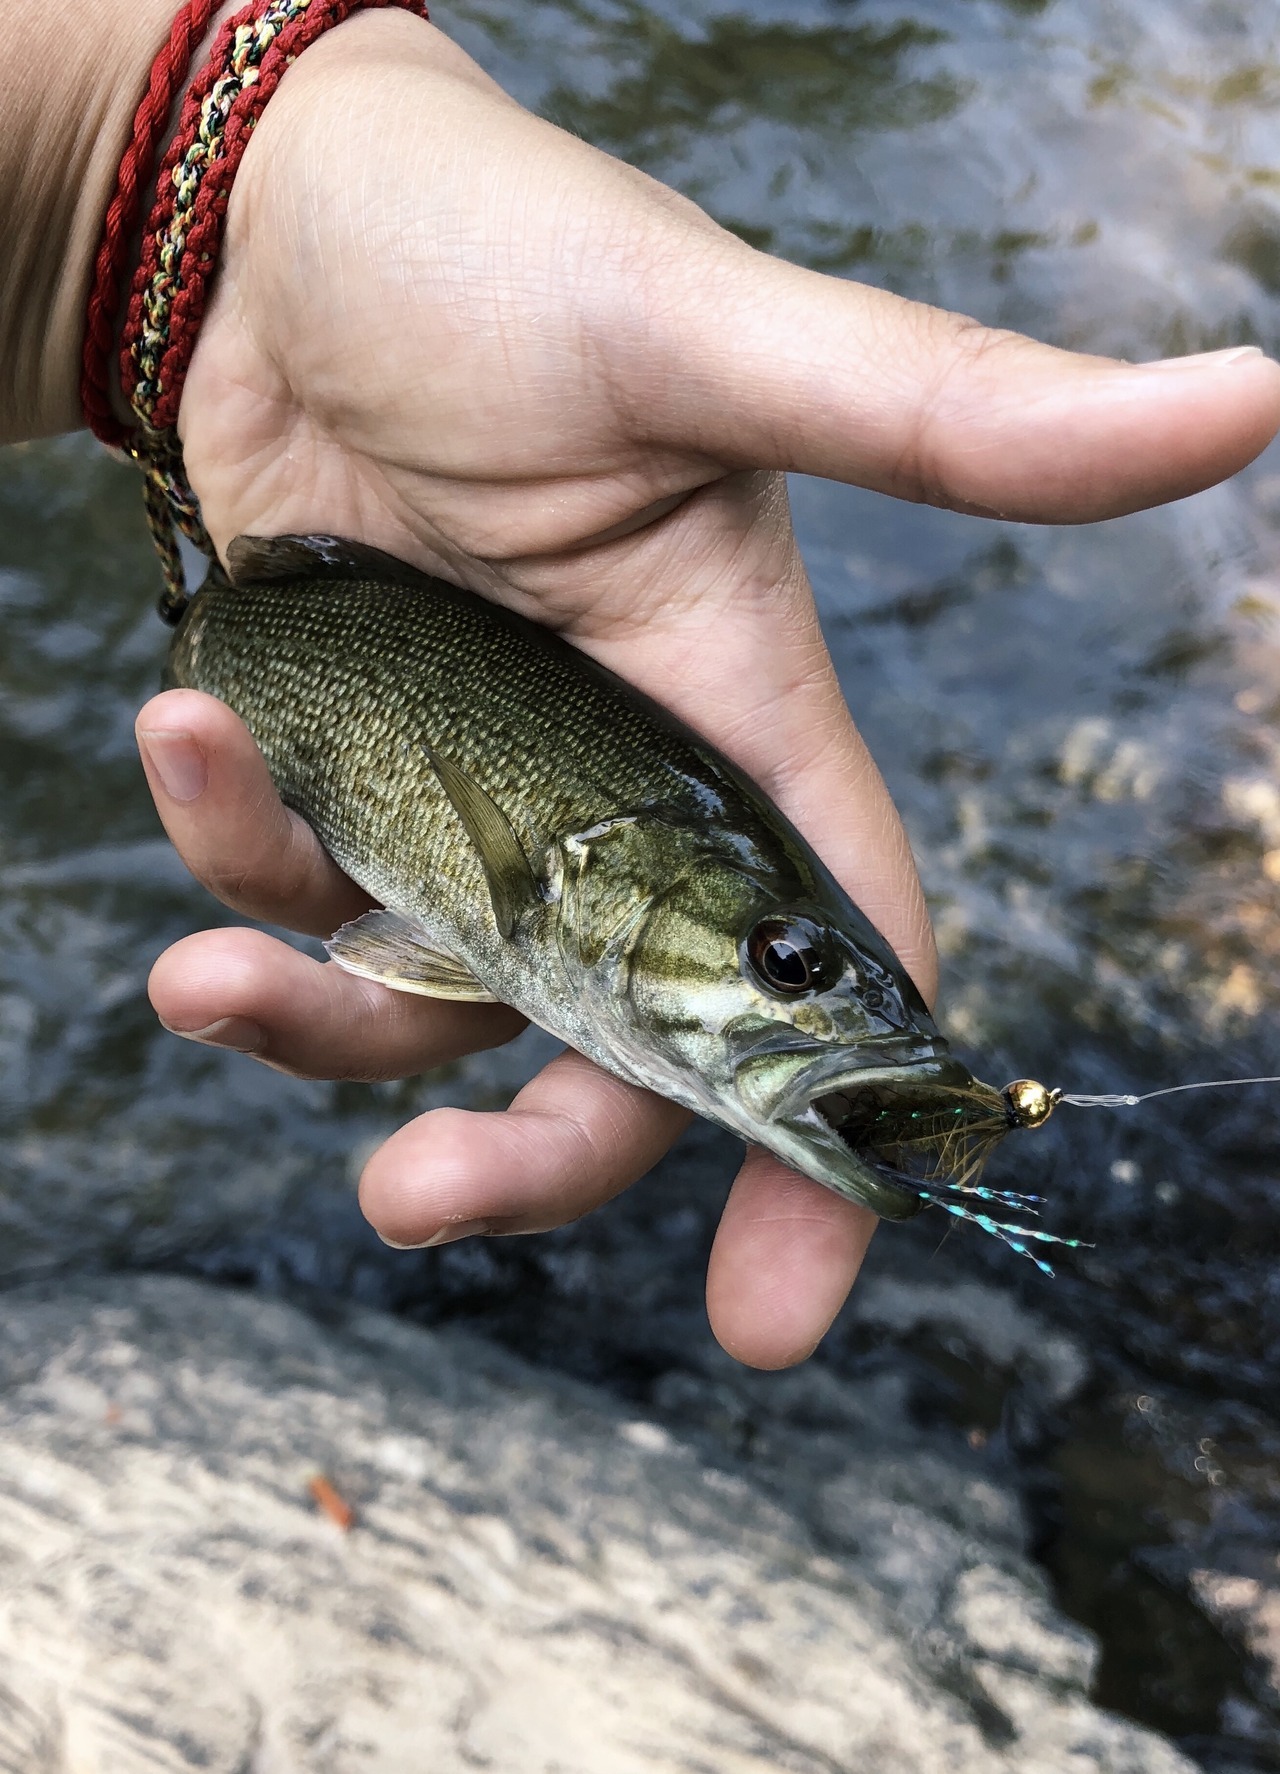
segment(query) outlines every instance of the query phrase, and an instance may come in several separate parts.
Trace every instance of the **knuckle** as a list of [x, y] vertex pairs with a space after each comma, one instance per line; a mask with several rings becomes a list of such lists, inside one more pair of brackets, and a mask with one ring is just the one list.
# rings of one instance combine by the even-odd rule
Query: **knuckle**
[[930, 505], [966, 508], [970, 503], [956, 490], [953, 441], [957, 429], [973, 411], [989, 409], [992, 389], [985, 382], [997, 383], [1006, 373], [1004, 360], [1028, 347], [1028, 339], [1009, 329], [993, 328], [968, 315], [943, 309], [924, 309], [920, 316], [922, 353], [928, 367], [920, 378], [912, 417], [906, 426], [894, 476], [897, 495]]
[[285, 922], [310, 909], [314, 886], [309, 856], [292, 825], [273, 843], [207, 857], [197, 877], [221, 902], [242, 913], [273, 922]]
[[209, 867], [200, 876], [202, 883], [220, 902], [240, 914], [271, 923], [284, 923], [292, 920], [299, 908], [269, 868], [240, 863]]

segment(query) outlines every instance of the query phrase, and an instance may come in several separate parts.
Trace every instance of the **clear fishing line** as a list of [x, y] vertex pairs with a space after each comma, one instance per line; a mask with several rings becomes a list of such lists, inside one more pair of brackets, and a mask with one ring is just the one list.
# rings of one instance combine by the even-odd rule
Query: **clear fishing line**
[[1130, 1107], [1173, 1094], [1206, 1089], [1229, 1088], [1266, 1084], [1280, 1084], [1280, 1076], [1271, 1076], [1200, 1081], [1167, 1087], [1144, 1093], [1055, 1093], [1058, 1102], [1072, 1106], [1109, 1108]]

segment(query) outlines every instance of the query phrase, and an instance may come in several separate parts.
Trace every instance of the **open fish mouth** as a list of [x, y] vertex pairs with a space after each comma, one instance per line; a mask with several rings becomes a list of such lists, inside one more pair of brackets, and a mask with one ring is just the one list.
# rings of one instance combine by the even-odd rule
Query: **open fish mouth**
[[910, 1190], [926, 1200], [936, 1190], [962, 1189], [979, 1173], [992, 1147], [1009, 1128], [1000, 1094], [965, 1074], [963, 1083], [924, 1079], [898, 1073], [882, 1079], [861, 1075], [844, 1088], [828, 1089], [811, 1099], [811, 1108], [852, 1155], [889, 1185]]
[[741, 1099], [757, 1118], [756, 1128], [770, 1130], [763, 1140], [785, 1159], [836, 1190], [873, 1208], [882, 1217], [897, 1220], [913, 1217], [926, 1204], [912, 1163], [905, 1165], [896, 1149], [902, 1142], [902, 1129], [912, 1110], [977, 1087], [970, 1071], [950, 1055], [941, 1041], [899, 1038], [860, 1044], [856, 1050], [753, 1054], [737, 1074]]
[[865, 1203], [883, 1217], [896, 1220], [912, 1217], [926, 1204], [914, 1163], [904, 1166], [897, 1148], [902, 1143], [900, 1123], [914, 1110], [967, 1090], [982, 1089], [965, 1066], [951, 1056], [941, 1038], [913, 1036], [864, 1041], [843, 1049], [787, 1043], [751, 1052], [736, 1070], [737, 1097], [750, 1118], [741, 1125], [745, 1135], [771, 1147], [780, 1157], [842, 1194]]
[[[852, 1104], [863, 1103], [870, 1091], [896, 1093], [907, 1089], [916, 1094], [973, 1088], [976, 1082], [967, 1067], [951, 1055], [944, 1040], [907, 1035], [862, 1041], [854, 1048], [839, 1049], [828, 1046], [798, 1047], [793, 1041], [757, 1047], [747, 1054], [737, 1069], [738, 1086], [767, 1118], [789, 1119], [828, 1098], [846, 1096]], [[847, 1118], [836, 1104], [837, 1119]]]

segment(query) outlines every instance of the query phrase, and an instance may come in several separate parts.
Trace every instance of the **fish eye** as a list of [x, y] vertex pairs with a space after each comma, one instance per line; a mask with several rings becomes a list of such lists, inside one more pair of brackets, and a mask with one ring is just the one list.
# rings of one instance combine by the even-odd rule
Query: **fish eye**
[[821, 935], [818, 927], [806, 919], [774, 918], [763, 919], [751, 930], [746, 943], [746, 953], [752, 969], [765, 987], [776, 994], [794, 996], [823, 987], [828, 970], [820, 945]]
[[873, 1011], [880, 1009], [887, 1002], [885, 991], [874, 985], [865, 988], [861, 994], [863, 1004], [869, 1009]]

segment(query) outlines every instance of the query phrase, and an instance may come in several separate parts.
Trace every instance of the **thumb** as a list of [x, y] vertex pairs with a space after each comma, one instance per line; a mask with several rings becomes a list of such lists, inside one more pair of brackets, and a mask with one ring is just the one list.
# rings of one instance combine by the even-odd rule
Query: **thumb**
[[766, 257], [725, 235], [690, 260], [682, 301], [667, 283], [654, 331], [664, 398], [652, 404], [667, 443], [692, 446], [732, 465], [787, 469], [852, 483], [915, 501], [1023, 521], [1086, 523], [1188, 495], [1238, 471], [1263, 449], [1280, 426], [1280, 367], [1254, 346], [1140, 365], [1068, 352], [876, 289], [818, 274]]

